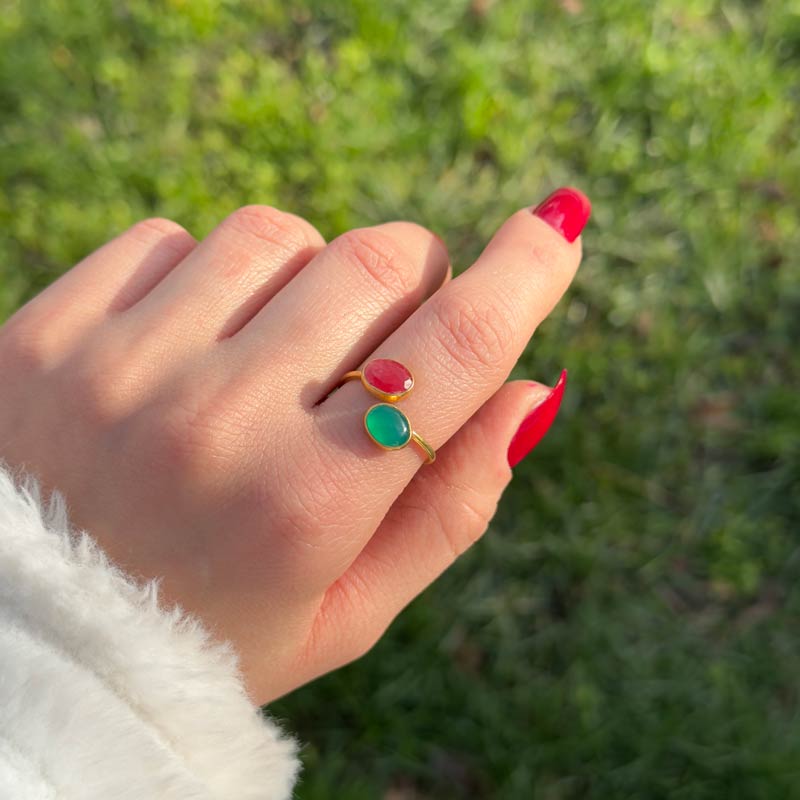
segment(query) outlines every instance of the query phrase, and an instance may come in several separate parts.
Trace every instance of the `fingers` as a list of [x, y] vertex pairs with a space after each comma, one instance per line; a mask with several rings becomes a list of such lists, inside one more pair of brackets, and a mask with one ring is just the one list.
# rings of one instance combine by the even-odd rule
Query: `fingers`
[[164, 335], [170, 335], [170, 329], [177, 339], [185, 339], [185, 330], [192, 331], [192, 344], [203, 344], [233, 336], [325, 246], [325, 240], [312, 225], [298, 216], [266, 206], [252, 205], [237, 209], [218, 225], [169, 276], [162, 281], [131, 313], [131, 325], [149, 327], [158, 324]]
[[522, 422], [552, 393], [549, 387], [525, 381], [517, 381], [504, 385], [441, 449], [433, 465], [418, 472], [390, 509], [377, 531], [347, 570], [329, 589], [324, 599], [322, 620], [316, 626], [314, 647], [323, 651], [326, 641], [355, 655], [373, 643], [402, 608], [434, 580], [484, 533], [511, 475], [508, 448]]
[[358, 363], [412, 313], [422, 301], [444, 283], [449, 275], [449, 258], [443, 242], [428, 230], [410, 222], [392, 222], [370, 228], [352, 230], [337, 238], [313, 259], [235, 338], [242, 369], [261, 371], [260, 381], [275, 377], [276, 365], [284, 365], [280, 384], [287, 393], [300, 395], [304, 407], [310, 408], [329, 393], [343, 371]]
[[25, 318], [50, 341], [45, 348], [55, 362], [83, 335], [110, 315], [130, 307], [143, 297], [195, 247], [195, 239], [178, 224], [166, 219], [154, 218], [139, 222], [92, 253], [63, 275], [15, 314], [15, 324]]
[[[548, 223], [526, 209], [516, 213], [503, 225], [474, 265], [442, 288], [377, 348], [370, 358], [394, 358], [409, 367], [415, 378], [415, 389], [399, 404], [413, 428], [436, 449], [446, 442], [504, 382], [537, 326], [546, 317], [572, 280], [581, 257], [580, 241], [571, 242]], [[340, 472], [342, 484], [353, 487], [352, 503], [367, 495], [371, 500], [376, 525], [424, 460], [414, 444], [397, 451], [381, 451], [364, 432], [362, 415], [375, 401], [358, 382], [350, 382], [331, 395], [317, 410], [318, 433], [324, 461]], [[359, 550], [363, 542], [352, 544]]]

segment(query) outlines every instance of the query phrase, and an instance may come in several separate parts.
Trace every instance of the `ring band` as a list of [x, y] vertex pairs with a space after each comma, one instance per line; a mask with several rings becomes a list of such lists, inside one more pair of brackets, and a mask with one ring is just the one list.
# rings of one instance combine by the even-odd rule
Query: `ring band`
[[403, 449], [412, 441], [424, 452], [427, 464], [434, 463], [436, 456], [435, 451], [418, 432], [413, 429], [407, 416], [393, 404], [410, 392], [414, 386], [414, 379], [409, 370], [399, 362], [389, 359], [374, 359], [366, 363], [363, 369], [347, 372], [337, 384], [337, 388], [348, 381], [358, 379], [367, 390], [383, 402], [376, 403], [366, 410], [363, 419], [366, 432], [375, 443], [385, 450]]

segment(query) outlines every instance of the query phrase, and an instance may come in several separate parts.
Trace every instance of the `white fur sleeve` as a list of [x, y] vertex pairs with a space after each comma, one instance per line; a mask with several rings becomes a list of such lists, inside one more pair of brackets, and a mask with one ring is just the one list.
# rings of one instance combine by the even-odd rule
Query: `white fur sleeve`
[[178, 611], [159, 608], [155, 583], [139, 586], [111, 564], [87, 533], [70, 531], [64, 499], [57, 491], [45, 503], [35, 480], [27, 475], [17, 479], [0, 460], [0, 798], [19, 800], [217, 800], [279, 800], [290, 796], [299, 766], [294, 740], [287, 738], [250, 703], [239, 675], [236, 656], [231, 646], [214, 643], [199, 621]]

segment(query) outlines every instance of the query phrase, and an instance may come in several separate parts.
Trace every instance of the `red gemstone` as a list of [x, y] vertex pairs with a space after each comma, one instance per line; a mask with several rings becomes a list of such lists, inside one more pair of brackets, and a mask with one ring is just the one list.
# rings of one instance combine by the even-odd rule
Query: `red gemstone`
[[409, 370], [399, 362], [389, 359], [374, 359], [366, 364], [363, 371], [364, 377], [368, 384], [384, 394], [389, 395], [401, 395], [409, 391], [413, 385], [413, 378]]

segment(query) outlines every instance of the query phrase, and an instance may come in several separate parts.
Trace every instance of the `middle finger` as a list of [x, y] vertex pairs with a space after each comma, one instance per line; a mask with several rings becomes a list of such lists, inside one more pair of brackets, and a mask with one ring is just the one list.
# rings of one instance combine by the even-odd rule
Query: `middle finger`
[[261, 371], [278, 380], [284, 393], [309, 410], [328, 394], [342, 370], [358, 363], [409, 316], [447, 277], [449, 264], [447, 250], [441, 240], [425, 228], [409, 222], [393, 222], [373, 227], [352, 230], [338, 237], [316, 256], [229, 342], [237, 368], [244, 367], [254, 375], [253, 363], [262, 364]]

